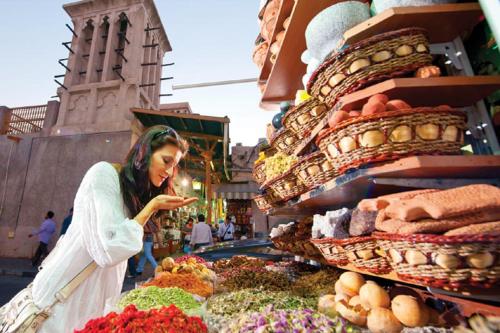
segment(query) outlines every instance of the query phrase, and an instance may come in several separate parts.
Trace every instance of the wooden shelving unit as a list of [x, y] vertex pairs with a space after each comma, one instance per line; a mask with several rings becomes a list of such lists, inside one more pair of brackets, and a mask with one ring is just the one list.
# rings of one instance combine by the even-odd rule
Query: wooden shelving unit
[[399, 29], [411, 27], [421, 27], [428, 30], [429, 38], [431, 43], [437, 43], [448, 42], [459, 36], [462, 32], [472, 28], [480, 21], [482, 14], [479, 4], [475, 3], [464, 3], [462, 4], [449, 4], [415, 7], [401, 7], [389, 9], [367, 20], [344, 33], [344, 37], [345, 43], [349, 45], [365, 39], [377, 34]]
[[290, 200], [282, 207], [272, 209], [268, 214], [272, 215], [309, 215], [347, 206], [353, 208], [361, 199], [408, 190], [414, 188], [445, 188], [473, 183], [487, 182], [500, 185], [500, 156], [414, 156], [363, 169], [359, 169], [351, 173], [342, 175], [310, 191], [303, 194], [295, 200]]
[[[360, 110], [370, 96], [378, 93], [382, 93], [388, 95], [390, 99], [402, 99], [414, 106], [426, 106], [449, 105], [453, 107], [465, 107], [470, 106], [486, 97], [500, 88], [500, 76], [452, 76], [448, 77], [438, 77], [425, 79], [417, 78], [398, 78], [385, 81], [342, 97], [334, 110], [330, 111], [329, 115], [336, 110], [346, 107], [350, 107], [355, 110]], [[309, 144], [313, 142], [319, 132], [328, 125], [328, 115], [311, 132], [310, 136], [301, 143], [296, 149], [294, 153], [297, 155], [301, 154]]]

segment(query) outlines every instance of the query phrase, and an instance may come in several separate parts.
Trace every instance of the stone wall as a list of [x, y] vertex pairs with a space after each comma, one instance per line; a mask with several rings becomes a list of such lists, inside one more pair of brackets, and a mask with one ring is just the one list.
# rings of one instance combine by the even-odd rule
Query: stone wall
[[[28, 234], [35, 231], [43, 220], [45, 213], [49, 210], [54, 211], [59, 233], [61, 224], [69, 209], [73, 204], [74, 196], [83, 177], [88, 168], [98, 161], [120, 162], [124, 159], [129, 149], [131, 141], [131, 131], [104, 133], [51, 137], [39, 137], [35, 135], [23, 135], [20, 142], [16, 143], [5, 136], [0, 137], [0, 257], [31, 257], [36, 249], [38, 240], [34, 238], [28, 238]], [[54, 236], [53, 243], [58, 238]]]

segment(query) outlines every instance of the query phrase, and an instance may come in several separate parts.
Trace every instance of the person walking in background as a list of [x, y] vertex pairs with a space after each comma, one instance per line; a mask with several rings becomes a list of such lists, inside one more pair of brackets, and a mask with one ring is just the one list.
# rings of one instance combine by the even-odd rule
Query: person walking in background
[[34, 256], [32, 259], [32, 266], [37, 267], [41, 258], [46, 256], [48, 253], [48, 245], [52, 236], [55, 232], [56, 228], [56, 224], [53, 219], [55, 214], [50, 210], [46, 215], [45, 219], [41, 225], [41, 226], [37, 233], [31, 234], [28, 237], [30, 238], [36, 235], [38, 235], [40, 243]]
[[183, 235], [183, 252], [188, 253], [190, 252], [189, 243], [190, 245], [191, 236], [193, 228], [194, 220], [192, 217], [189, 217], [186, 224], [185, 225], [181, 230], [181, 231]]
[[191, 239], [190, 243], [194, 250], [207, 245], [213, 244], [213, 239], [211, 229], [211, 227], [205, 223], [205, 217], [202, 213], [198, 217], [198, 224], [194, 225], [193, 230], [191, 235]]
[[73, 206], [69, 211], [69, 215], [65, 218], [62, 224], [60, 235], [61, 236], [65, 234], [72, 221], [73, 215]]
[[221, 242], [230, 241], [234, 240], [234, 225], [231, 221], [229, 215], [224, 221], [224, 223], [219, 225], [218, 235], [219, 239]]
[[139, 260], [136, 272], [137, 275], [142, 275], [147, 259], [155, 270], [157, 266], [157, 263], [152, 253], [154, 242], [154, 234], [158, 233], [160, 228], [151, 218], [144, 227], [143, 250], [143, 252]]

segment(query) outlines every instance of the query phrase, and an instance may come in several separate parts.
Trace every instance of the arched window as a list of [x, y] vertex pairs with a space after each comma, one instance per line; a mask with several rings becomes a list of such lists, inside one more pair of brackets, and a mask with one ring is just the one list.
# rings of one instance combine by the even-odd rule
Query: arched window
[[102, 76], [105, 56], [106, 54], [106, 48], [107, 42], [109, 38], [109, 33], [110, 25], [108, 16], [104, 16], [101, 24], [98, 29], [99, 29], [98, 38], [96, 42], [96, 59], [95, 72], [91, 77], [91, 82], [99, 82], [102, 80]]
[[92, 42], [94, 29], [93, 21], [90, 18], [86, 23], [82, 31], [78, 44], [78, 50], [76, 56], [75, 67], [75, 72], [73, 76], [73, 84], [81, 84], [85, 83], [85, 79], [87, 75], [87, 70]]

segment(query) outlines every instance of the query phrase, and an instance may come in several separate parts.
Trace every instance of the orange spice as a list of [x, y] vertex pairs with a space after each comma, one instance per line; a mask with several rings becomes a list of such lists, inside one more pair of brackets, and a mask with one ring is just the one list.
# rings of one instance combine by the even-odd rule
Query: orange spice
[[161, 272], [151, 281], [143, 285], [144, 287], [151, 286], [156, 286], [162, 288], [178, 287], [188, 292], [204, 297], [208, 297], [213, 294], [213, 290], [212, 286], [193, 273], [185, 273], [175, 274], [168, 272]]

